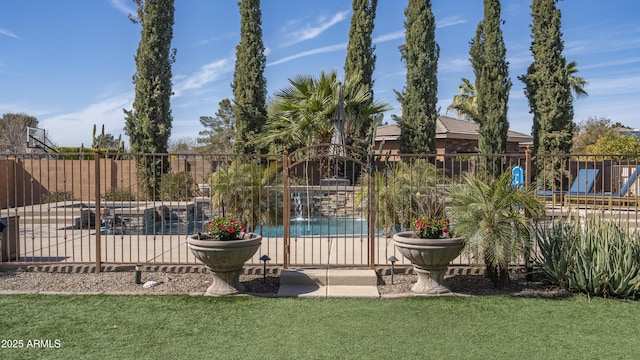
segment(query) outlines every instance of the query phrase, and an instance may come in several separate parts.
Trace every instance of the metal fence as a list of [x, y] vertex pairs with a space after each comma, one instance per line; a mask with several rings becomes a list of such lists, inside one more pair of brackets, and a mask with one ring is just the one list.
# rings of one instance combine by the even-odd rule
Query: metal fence
[[[0, 217], [11, 229], [2, 236], [2, 262], [14, 264], [95, 264], [97, 269], [109, 264], [200, 265], [185, 244], [187, 237], [201, 231], [203, 224], [215, 215], [231, 215], [241, 220], [248, 230], [263, 234], [262, 247], [247, 264], [261, 265], [261, 256], [268, 255], [270, 266], [316, 266], [365, 267], [386, 266], [391, 255], [400, 259], [399, 265], [408, 264], [396, 251], [391, 238], [394, 232], [406, 229], [411, 219], [419, 215], [413, 203], [416, 197], [432, 188], [443, 189], [460, 183], [465, 175], [477, 173], [491, 165], [513, 173], [515, 179], [535, 187], [547, 210], [547, 219], [563, 220], [571, 213], [582, 215], [595, 213], [635, 228], [638, 223], [640, 181], [636, 181], [640, 159], [639, 155], [559, 156], [531, 157], [530, 152], [493, 156], [473, 154], [436, 155], [408, 155], [365, 153], [346, 146], [338, 152], [333, 145], [318, 145], [283, 154], [270, 155], [198, 154], [122, 154], [97, 152], [47, 155], [22, 154], [0, 155]], [[477, 263], [468, 251], [453, 262], [460, 265]]]

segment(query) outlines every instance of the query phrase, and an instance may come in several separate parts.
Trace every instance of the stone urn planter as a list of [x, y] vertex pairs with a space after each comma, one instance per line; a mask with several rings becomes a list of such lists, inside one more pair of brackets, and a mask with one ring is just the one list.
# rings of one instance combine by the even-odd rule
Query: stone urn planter
[[206, 234], [190, 235], [187, 240], [188, 246], [197, 259], [207, 266], [213, 273], [213, 281], [211, 286], [206, 291], [205, 295], [210, 296], [221, 296], [238, 294], [244, 292], [244, 287], [239, 281], [239, 277], [245, 262], [253, 256], [261, 245], [262, 236], [252, 233], [247, 233], [242, 235], [242, 239], [221, 241], [214, 238]]
[[451, 291], [444, 284], [444, 275], [447, 269], [448, 264], [460, 254], [464, 246], [464, 242], [463, 238], [426, 239], [417, 237], [413, 231], [398, 232], [392, 236], [396, 247], [404, 257], [411, 261], [418, 276], [417, 282], [412, 286], [411, 290], [415, 295], [424, 296], [433, 296], [451, 294]]

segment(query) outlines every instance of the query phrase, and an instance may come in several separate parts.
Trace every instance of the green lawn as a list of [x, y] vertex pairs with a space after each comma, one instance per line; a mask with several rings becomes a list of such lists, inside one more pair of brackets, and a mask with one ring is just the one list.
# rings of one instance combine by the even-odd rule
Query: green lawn
[[[16, 349], [0, 348], [0, 359], [38, 358], [148, 359], [250, 358], [255, 359], [361, 358], [366, 359], [532, 359], [606, 359], [638, 358], [640, 348], [640, 302], [589, 298], [582, 296], [560, 299], [498, 297], [370, 299], [295, 299], [246, 297], [218, 298], [180, 296], [108, 296], [0, 295], [0, 331], [4, 347], [8, 340], [23, 340], [23, 347]], [[26, 347], [34, 339], [48, 340], [54, 348]]]

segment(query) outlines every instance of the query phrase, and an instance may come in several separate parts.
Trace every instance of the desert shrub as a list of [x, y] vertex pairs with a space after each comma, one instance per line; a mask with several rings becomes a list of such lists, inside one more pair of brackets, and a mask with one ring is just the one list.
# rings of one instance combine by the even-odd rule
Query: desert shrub
[[134, 193], [128, 188], [111, 188], [102, 195], [102, 199], [106, 201], [135, 201], [136, 197]]
[[553, 282], [574, 291], [578, 291], [600, 296], [625, 297], [636, 297], [640, 289], [640, 233], [625, 228], [612, 221], [605, 221], [596, 216], [582, 220], [573, 217], [562, 223], [555, 223], [549, 228], [538, 227], [537, 238], [540, 249], [539, 265], [544, 274]]
[[55, 191], [57, 192], [53, 192], [43, 195], [42, 198], [42, 203], [51, 203], [63, 201], [73, 201], [77, 200], [74, 196], [72, 192], [68, 191]]

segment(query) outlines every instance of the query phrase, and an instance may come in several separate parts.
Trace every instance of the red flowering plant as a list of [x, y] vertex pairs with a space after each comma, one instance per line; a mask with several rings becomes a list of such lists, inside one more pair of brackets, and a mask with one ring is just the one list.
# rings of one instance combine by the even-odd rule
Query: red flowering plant
[[433, 192], [429, 192], [424, 195], [424, 212], [425, 214], [417, 218], [414, 223], [414, 233], [420, 238], [430, 239], [449, 238], [450, 236], [450, 230], [449, 226], [450, 222], [446, 215], [446, 209], [444, 199], [444, 195], [439, 195]]
[[418, 237], [428, 239], [448, 238], [450, 234], [449, 233], [449, 219], [443, 218], [438, 218], [434, 219], [427, 216], [422, 216], [415, 220], [415, 232]]
[[223, 241], [231, 240], [235, 240], [239, 239], [240, 233], [245, 231], [241, 224], [232, 218], [228, 216], [225, 217], [221, 216], [214, 217], [204, 224], [203, 229], [208, 234], [215, 239]]

